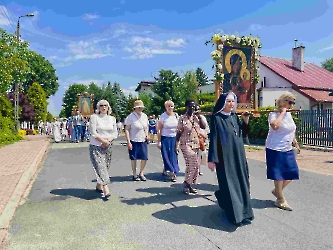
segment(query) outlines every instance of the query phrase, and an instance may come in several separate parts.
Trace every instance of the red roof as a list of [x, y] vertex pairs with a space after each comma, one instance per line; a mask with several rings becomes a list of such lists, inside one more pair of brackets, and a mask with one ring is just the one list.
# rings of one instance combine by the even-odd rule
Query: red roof
[[326, 70], [312, 63], [304, 63], [304, 71], [302, 72], [298, 70], [293, 68], [291, 60], [282, 59], [269, 57], [265, 56], [260, 56], [260, 62], [264, 65], [283, 78], [292, 84], [294, 89], [304, 94], [310, 98], [318, 102], [333, 102], [333, 97], [327, 95], [333, 91], [333, 73]]

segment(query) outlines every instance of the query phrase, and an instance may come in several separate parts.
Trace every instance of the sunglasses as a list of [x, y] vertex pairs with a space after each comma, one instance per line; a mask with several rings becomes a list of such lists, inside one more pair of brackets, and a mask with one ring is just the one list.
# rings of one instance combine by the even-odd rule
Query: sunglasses
[[107, 107], [109, 105], [105, 104], [101, 104], [101, 105], [98, 106], [100, 107]]
[[288, 105], [295, 105], [295, 103], [296, 102], [292, 101], [287, 102], [290, 104]]
[[170, 108], [174, 108], [174, 106], [167, 106]]

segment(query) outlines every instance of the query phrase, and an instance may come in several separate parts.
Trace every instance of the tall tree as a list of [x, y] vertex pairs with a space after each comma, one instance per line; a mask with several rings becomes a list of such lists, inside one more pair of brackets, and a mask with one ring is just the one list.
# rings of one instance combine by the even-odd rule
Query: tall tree
[[199, 82], [198, 84], [197, 78], [195, 73], [191, 71], [187, 71], [182, 78], [182, 85], [181, 90], [182, 88], [182, 101], [184, 102], [188, 99], [190, 99], [196, 101], [197, 101], [198, 97], [197, 93], [198, 87]]
[[176, 106], [182, 105], [181, 100], [182, 93], [181, 95], [182, 90], [181, 89], [182, 81], [178, 74], [179, 73], [174, 72], [170, 70], [159, 70], [159, 76], [155, 78], [155, 83], [156, 84], [152, 85], [152, 90], [155, 94], [153, 100], [154, 105], [152, 108], [152, 113], [160, 114], [164, 112], [164, 102], [167, 100], [172, 100]]
[[139, 98], [136, 98], [132, 97], [131, 93], [128, 97], [127, 107], [126, 108], [125, 112], [125, 116], [128, 116], [131, 112], [132, 114], [133, 110], [134, 102]]
[[323, 68], [331, 72], [333, 72], [333, 58], [328, 58], [330, 59], [327, 59], [321, 63], [322, 68]]
[[45, 92], [47, 97], [51, 96], [55, 94], [59, 87], [58, 78], [56, 75], [56, 72], [51, 63], [38, 53], [32, 51], [30, 56], [27, 59], [30, 70], [23, 85], [25, 92], [27, 91], [34, 82], [38, 82], [41, 85]]
[[71, 116], [71, 112], [72, 112], [74, 106], [77, 107], [78, 105], [78, 101], [77, 94], [87, 91], [87, 86], [83, 84], [79, 84], [73, 83], [75, 84], [70, 85], [68, 89], [66, 91], [63, 98], [63, 107], [65, 116], [67, 117]]
[[209, 84], [208, 78], [207, 76], [202, 69], [198, 67], [196, 71], [196, 78], [198, 82], [199, 86], [204, 86]]
[[91, 82], [88, 87], [88, 92], [91, 94], [93, 94], [93, 106], [95, 110], [97, 103], [97, 102], [101, 100], [103, 97], [103, 91], [102, 87], [99, 86], [93, 82]]
[[122, 90], [119, 83], [115, 82], [112, 89], [113, 91], [115, 101], [115, 105], [113, 109], [114, 112], [116, 117], [124, 118], [127, 104], [127, 99]]
[[113, 91], [112, 85], [109, 81], [108, 84], [105, 86], [103, 86], [103, 98], [101, 99], [104, 99], [108, 101], [110, 105], [110, 106], [114, 108], [115, 106], [116, 100], [115, 102], [115, 97]]
[[47, 111], [47, 104], [48, 106], [46, 94], [44, 90], [39, 83], [35, 82], [34, 82], [28, 90], [26, 96], [28, 101], [34, 108], [35, 115], [34, 120], [34, 124], [37, 125], [39, 120], [46, 121]]
[[[152, 93], [148, 92], [147, 93], [143, 92], [141, 94], [140, 92], [138, 98], [143, 101], [145, 108], [145, 112], [147, 115], [151, 115], [154, 114], [153, 106], [153, 97]], [[161, 113], [156, 114], [154, 115], [158, 115]]]

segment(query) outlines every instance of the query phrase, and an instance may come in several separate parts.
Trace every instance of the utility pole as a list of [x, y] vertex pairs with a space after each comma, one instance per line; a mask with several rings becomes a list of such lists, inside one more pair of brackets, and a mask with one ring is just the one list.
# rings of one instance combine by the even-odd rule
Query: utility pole
[[[19, 101], [19, 83], [17, 82], [15, 82], [15, 96], [14, 103], [15, 121], [17, 130], [21, 129], [20, 128], [19, 119], [18, 119]], [[32, 13], [30, 14], [26, 14], [28, 15], [21, 16], [18, 18], [16, 34], [17, 38], [18, 47], [19, 47], [20, 41], [20, 18], [25, 17], [32, 17], [35, 15]]]

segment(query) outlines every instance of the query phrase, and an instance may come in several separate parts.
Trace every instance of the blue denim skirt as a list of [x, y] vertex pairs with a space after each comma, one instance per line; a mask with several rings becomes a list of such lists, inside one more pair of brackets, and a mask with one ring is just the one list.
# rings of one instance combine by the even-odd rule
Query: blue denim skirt
[[285, 152], [278, 151], [266, 148], [266, 153], [267, 175], [267, 179], [276, 180], [292, 180], [299, 179], [299, 171], [295, 156], [294, 151], [292, 150]]
[[129, 156], [130, 160], [148, 160], [148, 149], [147, 142], [137, 142], [131, 141], [132, 146], [132, 150], [129, 150]]

